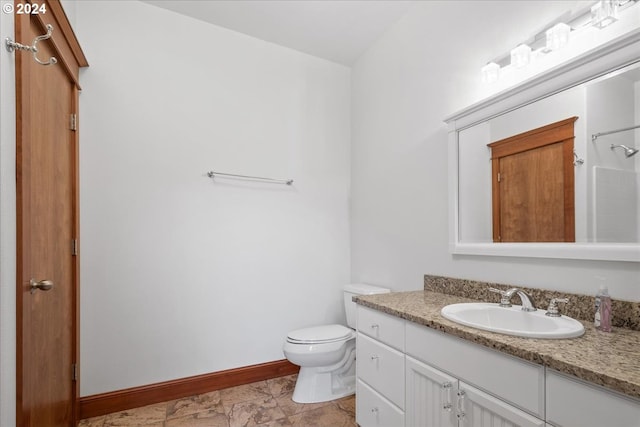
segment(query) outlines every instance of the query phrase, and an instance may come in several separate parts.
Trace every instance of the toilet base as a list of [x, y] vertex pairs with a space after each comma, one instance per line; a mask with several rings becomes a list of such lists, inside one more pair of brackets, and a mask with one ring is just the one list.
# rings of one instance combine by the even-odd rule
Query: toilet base
[[316, 403], [329, 401], [355, 394], [355, 364], [353, 364], [351, 369], [343, 374], [339, 374], [334, 372], [317, 372], [322, 370], [322, 368], [317, 368], [301, 367], [298, 376], [292, 398], [293, 401], [299, 403]]

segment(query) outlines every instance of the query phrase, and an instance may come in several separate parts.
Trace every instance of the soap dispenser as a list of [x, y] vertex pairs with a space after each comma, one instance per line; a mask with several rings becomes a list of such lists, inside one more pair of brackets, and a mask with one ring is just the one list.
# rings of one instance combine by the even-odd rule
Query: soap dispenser
[[597, 330], [605, 332], [611, 332], [611, 299], [609, 295], [607, 286], [601, 285], [599, 290], [595, 298], [595, 309], [594, 324]]

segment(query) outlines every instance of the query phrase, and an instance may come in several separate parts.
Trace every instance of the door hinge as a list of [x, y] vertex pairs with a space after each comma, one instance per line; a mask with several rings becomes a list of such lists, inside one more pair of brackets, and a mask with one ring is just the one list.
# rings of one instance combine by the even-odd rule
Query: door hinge
[[72, 379], [73, 381], [77, 381], [78, 379], [78, 366], [75, 362], [73, 365], [72, 363]]
[[77, 256], [78, 254], [78, 241], [77, 239], [73, 239], [72, 242], [72, 254], [73, 256]]
[[76, 113], [72, 113], [70, 116], [70, 129], [74, 131], [78, 130], [77, 129], [77, 115]]

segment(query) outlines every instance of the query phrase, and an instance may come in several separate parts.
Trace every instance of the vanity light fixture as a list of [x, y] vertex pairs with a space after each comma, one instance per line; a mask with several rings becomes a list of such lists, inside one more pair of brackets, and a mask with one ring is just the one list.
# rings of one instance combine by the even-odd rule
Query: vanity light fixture
[[617, 21], [618, 5], [618, 0], [601, 0], [591, 7], [591, 24], [595, 27], [601, 29]]
[[492, 83], [497, 81], [499, 77], [500, 70], [501, 66], [494, 62], [490, 62], [481, 68], [482, 77], [483, 83]]
[[510, 54], [511, 60], [511, 65], [517, 68], [521, 68], [529, 64], [531, 58], [531, 54], [532, 48], [525, 44], [521, 44], [512, 50]]
[[[491, 60], [488, 64], [481, 68], [482, 78], [483, 83], [493, 83], [507, 74], [506, 70], [523, 68], [535, 61], [540, 57], [562, 48], [571, 43], [577, 34], [588, 28], [596, 27], [602, 29], [616, 22], [621, 14], [626, 14], [627, 9], [634, 7], [639, 7], [640, 0], [600, 0], [591, 6], [587, 6], [575, 12], [567, 12], [552, 22], [542, 31], [524, 41], [513, 50]], [[497, 64], [497, 69], [495, 66], [489, 67], [491, 63]]]
[[558, 23], [546, 31], [546, 50], [553, 51], [561, 48], [568, 44], [571, 28], [570, 26], [564, 23]]

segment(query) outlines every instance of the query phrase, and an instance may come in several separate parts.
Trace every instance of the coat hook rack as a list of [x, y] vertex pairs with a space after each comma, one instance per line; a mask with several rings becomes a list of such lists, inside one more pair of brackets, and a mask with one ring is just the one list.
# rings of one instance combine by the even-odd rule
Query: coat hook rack
[[574, 163], [573, 161], [574, 166], [580, 165], [584, 164], [584, 159], [580, 158], [577, 154], [575, 150], [573, 152], [574, 159]]
[[28, 51], [33, 53], [34, 58], [36, 62], [42, 65], [52, 65], [57, 63], [57, 59], [51, 56], [47, 62], [41, 61], [37, 56], [38, 50], [36, 46], [38, 42], [51, 38], [53, 30], [53, 26], [51, 24], [47, 24], [46, 29], [47, 29], [47, 33], [43, 35], [37, 36], [34, 40], [31, 46], [20, 44], [22, 43], [14, 42], [9, 36], [5, 40], [5, 44], [6, 48], [9, 52], [13, 52], [15, 50], [23, 50]]

